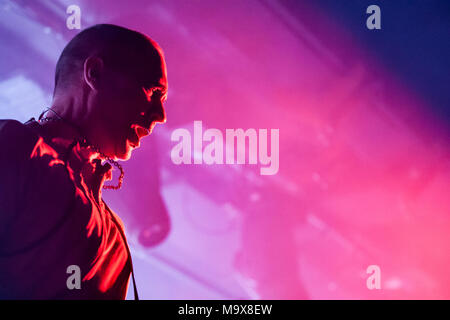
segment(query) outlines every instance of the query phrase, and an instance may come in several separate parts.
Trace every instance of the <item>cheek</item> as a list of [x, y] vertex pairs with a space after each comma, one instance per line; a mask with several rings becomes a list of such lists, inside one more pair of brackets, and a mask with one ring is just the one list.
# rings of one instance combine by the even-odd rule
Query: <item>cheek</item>
[[103, 111], [101, 111], [105, 113], [105, 119], [108, 119], [112, 126], [115, 126], [118, 131], [121, 131], [120, 128], [128, 129], [138, 118], [143, 104], [141, 97], [136, 97], [136, 94], [130, 95], [125, 95], [120, 91], [113, 94], [103, 97]]
[[105, 119], [109, 122], [115, 122], [115, 120], [121, 117], [124, 108], [123, 106], [123, 102], [116, 98], [115, 96], [111, 95], [106, 95], [102, 96], [99, 96], [98, 103], [99, 104], [100, 116]]
[[107, 118], [111, 119], [114, 124], [117, 128], [118, 129], [122, 127], [130, 121], [131, 115], [131, 108], [130, 101], [127, 99], [115, 99], [110, 102], [110, 107], [108, 112], [111, 113]]

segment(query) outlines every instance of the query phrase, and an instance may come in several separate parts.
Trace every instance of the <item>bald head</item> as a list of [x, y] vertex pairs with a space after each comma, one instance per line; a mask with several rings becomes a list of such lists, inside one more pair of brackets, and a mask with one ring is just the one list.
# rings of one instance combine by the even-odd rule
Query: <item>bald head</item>
[[[86, 29], [79, 33], [66, 45], [59, 58], [56, 66], [54, 94], [60, 90], [76, 84], [80, 81], [84, 63], [89, 56], [96, 56], [101, 58], [107, 68], [112, 68], [125, 75], [134, 77], [139, 81], [150, 82], [149, 75], [153, 75], [155, 79], [162, 78], [161, 65], [165, 63], [162, 58], [162, 51], [156, 43], [144, 34], [119, 26], [107, 24], [99, 24]], [[151, 87], [152, 83], [145, 83], [146, 86]]]
[[101, 24], [85, 29], [74, 37], [63, 50], [56, 66], [55, 85], [52, 110], [79, 127], [87, 139], [109, 157], [125, 160], [129, 158], [133, 149], [138, 147], [142, 138], [150, 134], [155, 124], [166, 121], [164, 105], [167, 93], [166, 67], [162, 51], [156, 43], [144, 34], [115, 25]]

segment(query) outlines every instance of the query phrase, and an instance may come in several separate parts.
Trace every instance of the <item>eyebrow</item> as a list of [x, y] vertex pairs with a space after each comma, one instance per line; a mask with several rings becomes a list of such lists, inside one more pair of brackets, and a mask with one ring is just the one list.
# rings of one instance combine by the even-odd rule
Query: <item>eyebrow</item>
[[147, 89], [146, 87], [142, 87], [147, 91], [151, 91], [149, 90], [155, 89], [159, 90], [161, 92], [161, 96], [164, 102], [167, 100], [167, 91], [168, 91], [167, 87], [159, 85], [155, 85], [151, 86]]
[[161, 95], [164, 101], [168, 100], [167, 99], [167, 91], [168, 91], [167, 87], [161, 86], [157, 86], [153, 87], [156, 88], [160, 90], [161, 91]]

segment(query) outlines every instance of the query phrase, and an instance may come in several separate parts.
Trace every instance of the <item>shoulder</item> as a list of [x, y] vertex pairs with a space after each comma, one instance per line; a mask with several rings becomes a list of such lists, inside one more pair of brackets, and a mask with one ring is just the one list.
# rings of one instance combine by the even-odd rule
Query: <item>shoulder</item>
[[17, 211], [18, 206], [21, 201], [19, 201], [22, 194], [22, 181], [26, 180], [24, 174], [27, 170], [29, 165], [29, 160], [36, 144], [39, 139], [38, 135], [25, 125], [16, 120], [6, 120], [0, 119], [0, 168], [2, 168], [2, 173], [0, 176], [0, 233], [1, 235], [6, 228], [7, 224]]
[[102, 198], [102, 201], [105, 207], [106, 211], [108, 211], [113, 222], [115, 222], [116, 226], [121, 229], [122, 233], [126, 232], [125, 231], [125, 227], [122, 220], [121, 219], [106, 203]]
[[22, 132], [26, 132], [30, 133], [31, 131], [26, 125], [17, 120], [11, 119], [0, 119], [0, 135], [9, 134], [15, 134]]
[[26, 125], [16, 120], [10, 120], [0, 119], [0, 147], [1, 153], [5, 156], [13, 157], [15, 155], [23, 159], [26, 155], [30, 155], [33, 151], [34, 147], [39, 139], [40, 138], [38, 134]]

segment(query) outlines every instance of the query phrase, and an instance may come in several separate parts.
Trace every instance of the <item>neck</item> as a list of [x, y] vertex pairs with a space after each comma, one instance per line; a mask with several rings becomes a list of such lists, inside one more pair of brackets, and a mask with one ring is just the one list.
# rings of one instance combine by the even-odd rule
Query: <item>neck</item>
[[[81, 143], [87, 140], [86, 139], [78, 127], [56, 113], [50, 109], [47, 111], [46, 115], [40, 122], [40, 123], [44, 130], [46, 136], [54, 143], [58, 144], [69, 145], [74, 139]], [[85, 146], [81, 146], [79, 153], [85, 160], [91, 161], [97, 158], [102, 159], [100, 152], [93, 146], [92, 147], [89, 143]]]
[[55, 113], [78, 129], [79, 133], [91, 144], [100, 150], [104, 154], [114, 159], [114, 150], [108, 149], [108, 137], [105, 132], [104, 125], [102, 121], [103, 115], [101, 114], [101, 110], [95, 102], [95, 94], [87, 88], [70, 88], [62, 92], [56, 92], [52, 104], [51, 110], [45, 115], [48, 117], [56, 117]]
[[68, 90], [69, 93], [66, 94], [56, 93], [53, 99], [52, 104], [51, 110], [45, 115], [48, 117], [60, 117], [70, 123], [74, 125], [78, 128], [84, 133], [84, 128], [89, 125], [90, 111], [88, 107], [88, 100], [87, 95], [83, 94], [77, 94], [77, 92], [73, 92]]
[[50, 138], [59, 138], [71, 142], [75, 139], [79, 141], [87, 140], [88, 143], [95, 143], [92, 145], [81, 148], [80, 152], [84, 158], [92, 162], [95, 159], [106, 160], [116, 166], [120, 171], [119, 182], [117, 186], [105, 186], [104, 189], [120, 189], [123, 179], [124, 173], [122, 167], [116, 162], [99, 151], [98, 147], [96, 144], [98, 140], [99, 146], [102, 140], [91, 139], [101, 136], [87, 129], [97, 127], [97, 123], [90, 123], [95, 120], [95, 115], [91, 115], [89, 106], [94, 105], [89, 100], [89, 96], [81, 95], [82, 98], [76, 98], [76, 96], [63, 96], [56, 94], [53, 100], [51, 109], [46, 112], [45, 117], [54, 119], [47, 122], [43, 125], [48, 131]]
[[[51, 108], [43, 115], [47, 118], [52, 118], [52, 121], [45, 122], [45, 126], [48, 127], [48, 134], [54, 137], [72, 141], [75, 139], [81, 142], [81, 141], [85, 140], [90, 144], [95, 143], [89, 135], [91, 133], [87, 129], [92, 127], [90, 123], [91, 114], [89, 106], [89, 94], [82, 92], [82, 89], [71, 88], [62, 93], [57, 91], [53, 99]], [[83, 155], [90, 159], [95, 158], [101, 158], [97, 148], [93, 146], [90, 148], [83, 148]]]

